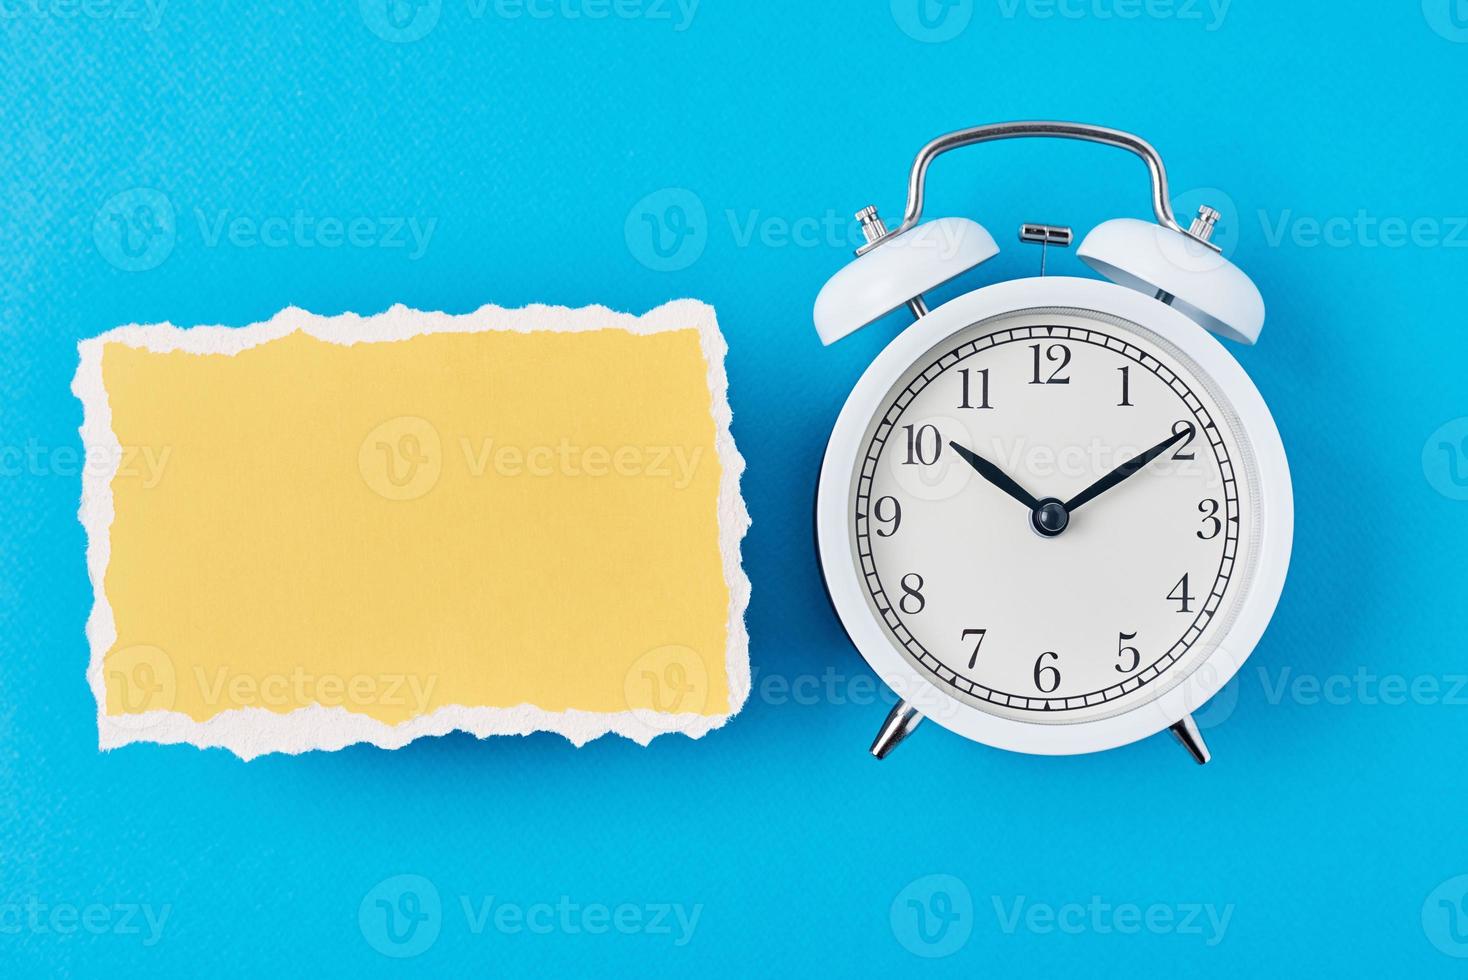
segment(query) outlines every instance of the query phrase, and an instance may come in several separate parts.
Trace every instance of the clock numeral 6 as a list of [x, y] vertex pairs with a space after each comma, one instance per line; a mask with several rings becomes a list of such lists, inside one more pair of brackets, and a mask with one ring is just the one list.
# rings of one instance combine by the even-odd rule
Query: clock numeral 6
[[904, 593], [898, 603], [899, 608], [906, 614], [915, 615], [921, 612], [925, 607], [926, 601], [921, 591], [924, 585], [924, 578], [919, 573], [909, 573], [902, 578], [900, 583]]
[[1133, 640], [1139, 635], [1135, 632], [1131, 633], [1120, 632], [1118, 638], [1118, 657], [1124, 659], [1130, 656], [1130, 666], [1123, 666], [1120, 662], [1114, 666], [1116, 671], [1125, 674], [1135, 671], [1140, 663], [1140, 651], [1135, 647], [1124, 645], [1126, 641]]
[[1072, 355], [1069, 347], [1064, 344], [1056, 343], [1044, 348], [1044, 361], [1056, 365], [1047, 377], [1042, 380], [1042, 344], [1029, 345], [1033, 355], [1033, 377], [1029, 384], [1070, 384], [1070, 378], [1060, 376], [1070, 362]]
[[902, 519], [902, 509], [900, 503], [895, 497], [885, 496], [877, 500], [873, 508], [872, 516], [880, 523], [888, 525], [886, 529], [878, 528], [876, 534], [880, 537], [891, 537], [896, 533], [900, 526]]
[[982, 644], [987, 632], [987, 629], [973, 628], [961, 630], [961, 641], [965, 641], [973, 636], [977, 636], [977, 641], [975, 645], [968, 665], [970, 670], [974, 668]]
[[941, 434], [936, 426], [929, 424], [920, 426], [908, 425], [903, 427], [906, 434], [906, 458], [903, 465], [932, 465], [939, 459], [942, 448]]
[[1180, 606], [1177, 613], [1187, 613], [1191, 611], [1190, 603], [1196, 598], [1189, 592], [1189, 576], [1186, 572], [1165, 598], [1179, 602]]
[[[1061, 682], [1061, 676], [1058, 666], [1058, 653], [1046, 651], [1037, 659], [1034, 670], [1034, 681], [1038, 691], [1048, 694], [1057, 690]], [[1047, 663], [1046, 658], [1050, 658], [1055, 663]]]
[[1198, 509], [1203, 515], [1203, 523], [1208, 529], [1207, 533], [1203, 530], [1198, 530], [1195, 535], [1202, 540], [1213, 540], [1221, 531], [1223, 524], [1222, 520], [1216, 516], [1221, 508], [1218, 500], [1209, 498], [1202, 501], [1198, 504]]

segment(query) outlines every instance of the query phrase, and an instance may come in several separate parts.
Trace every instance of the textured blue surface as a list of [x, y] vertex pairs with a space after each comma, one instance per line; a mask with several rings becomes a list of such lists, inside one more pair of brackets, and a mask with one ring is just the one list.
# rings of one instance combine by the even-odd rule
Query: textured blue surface
[[[1448, 0], [1378, 4], [1075, 0], [901, 0], [837, 5], [618, 0], [267, 3], [160, 4], [13, 0], [0, 6], [3, 160], [0, 182], [0, 445], [0, 962], [6, 975], [246, 973], [478, 975], [689, 972], [1232, 975], [1291, 967], [1448, 975], [1468, 952], [1468, 867], [1459, 747], [1468, 713], [1461, 617], [1467, 488], [1454, 464], [1467, 448], [1463, 85], [1468, 76], [1468, 10]], [[704, 740], [602, 741], [578, 751], [556, 736], [482, 742], [463, 736], [244, 764], [224, 752], [141, 745], [99, 754], [83, 627], [90, 603], [77, 510], [80, 407], [69, 393], [77, 340], [125, 321], [248, 324], [292, 303], [322, 313], [549, 302], [642, 311], [682, 295], [714, 302], [728, 338], [736, 437], [746, 453], [754, 697], [736, 721]], [[1164, 151], [1181, 203], [1223, 202], [1233, 258], [1260, 283], [1271, 310], [1260, 346], [1237, 352], [1272, 406], [1292, 457], [1299, 515], [1293, 569], [1273, 626], [1239, 681], [1206, 713], [1215, 762], [1196, 769], [1165, 736], [1096, 757], [1057, 759], [1002, 754], [928, 727], [881, 766], [864, 753], [886, 705], [825, 605], [810, 546], [810, 486], [829, 425], [859, 371], [900, 326], [896, 318], [822, 351], [808, 322], [814, 292], [849, 253], [851, 211], [872, 201], [899, 214], [911, 155], [929, 137], [964, 124], [1020, 117], [1078, 118], [1142, 132]], [[935, 167], [929, 213], [978, 216], [1006, 246], [987, 276], [1031, 275], [1038, 259], [1010, 237], [1022, 219], [1075, 224], [1146, 211], [1141, 168], [1123, 154], [1067, 144], [1007, 144], [973, 151]]]

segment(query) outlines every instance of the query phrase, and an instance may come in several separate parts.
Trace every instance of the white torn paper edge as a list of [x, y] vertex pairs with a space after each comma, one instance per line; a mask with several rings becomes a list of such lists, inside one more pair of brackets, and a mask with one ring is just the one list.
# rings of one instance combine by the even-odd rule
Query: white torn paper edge
[[[87, 566], [95, 600], [86, 628], [91, 653], [87, 675], [98, 709], [99, 748], [106, 750], [135, 742], [223, 747], [248, 760], [263, 754], [331, 750], [364, 742], [392, 750], [418, 738], [463, 731], [480, 737], [555, 732], [579, 746], [612, 732], [647, 746], [657, 735], [677, 732], [696, 739], [724, 725], [747, 702], [751, 681], [745, 614], [752, 590], [741, 560], [741, 543], [751, 521], [739, 487], [745, 463], [733, 440], [724, 361], [727, 349], [712, 306], [693, 300], [677, 300], [638, 317], [597, 306], [576, 309], [536, 305], [514, 310], [488, 305], [466, 315], [418, 311], [399, 305], [369, 318], [350, 313], [326, 318], [292, 307], [249, 327], [201, 326], [183, 329], [167, 324], [122, 326], [78, 343], [80, 362], [71, 389], [84, 406], [81, 434], [86, 454], [107, 464], [84, 467], [79, 518], [87, 534]], [[393, 726], [339, 706], [312, 705], [283, 714], [259, 707], [231, 708], [200, 723], [184, 713], [162, 710], [120, 715], [107, 715], [103, 657], [117, 641], [115, 618], [105, 590], [114, 507], [111, 486], [124, 454], [114, 431], [102, 373], [103, 346], [112, 342], [156, 352], [232, 355], [298, 331], [334, 344], [397, 341], [424, 334], [447, 333], [621, 330], [645, 334], [696, 328], [706, 365], [721, 477], [718, 498], [719, 544], [729, 598], [725, 660], [730, 704], [728, 714], [550, 711], [528, 704], [508, 708], [449, 705]]]

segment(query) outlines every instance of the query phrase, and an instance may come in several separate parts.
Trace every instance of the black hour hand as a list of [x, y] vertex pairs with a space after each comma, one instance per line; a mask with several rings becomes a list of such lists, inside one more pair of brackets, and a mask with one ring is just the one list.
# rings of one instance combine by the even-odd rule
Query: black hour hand
[[991, 462], [955, 442], [950, 442], [950, 447], [988, 482], [995, 486], [1017, 501], [1023, 504], [1032, 511], [1038, 510], [1041, 502], [1032, 495]]

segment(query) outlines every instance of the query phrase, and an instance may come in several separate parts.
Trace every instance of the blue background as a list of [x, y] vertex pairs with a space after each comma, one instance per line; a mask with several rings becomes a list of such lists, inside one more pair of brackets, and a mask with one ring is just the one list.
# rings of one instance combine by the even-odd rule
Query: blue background
[[[0, 195], [0, 444], [0, 962], [8, 975], [251, 972], [453, 975], [690, 972], [1221, 975], [1272, 968], [1448, 974], [1468, 949], [1442, 907], [1468, 894], [1460, 741], [1464, 730], [1462, 630], [1465, 495], [1435, 429], [1465, 416], [1463, 97], [1468, 11], [1441, 3], [1232, 2], [1223, 14], [1190, 0], [960, 0], [920, 20], [915, 0], [821, 5], [703, 1], [690, 19], [654, 0], [596, 19], [597, 0], [558, 0], [548, 16], [465, 0], [428, 0], [395, 29], [381, 2], [169, 4], [156, 18], [140, 5], [7, 0], [3, 12]], [[704, 740], [600, 741], [580, 750], [552, 735], [482, 742], [463, 736], [243, 763], [227, 752], [141, 745], [99, 754], [83, 627], [91, 602], [77, 509], [80, 406], [69, 393], [78, 339], [126, 322], [249, 324], [293, 303], [319, 313], [546, 302], [643, 311], [683, 295], [715, 303], [728, 341], [735, 435], [750, 463], [743, 486], [755, 523], [746, 543], [755, 692], [740, 717]], [[1182, 206], [1222, 202], [1230, 254], [1261, 286], [1271, 314], [1258, 348], [1234, 349], [1272, 406], [1293, 461], [1298, 519], [1292, 574], [1270, 631], [1241, 676], [1204, 714], [1215, 762], [1199, 769], [1164, 735], [1101, 756], [1040, 759], [990, 750], [928, 725], [882, 765], [865, 752], [887, 708], [826, 605], [810, 546], [810, 491], [826, 433], [858, 373], [903, 324], [898, 316], [822, 350], [808, 320], [819, 285], [850, 256], [852, 212], [869, 202], [898, 217], [912, 153], [932, 135], [979, 122], [1028, 117], [1090, 120], [1142, 133], [1164, 152]], [[1039, 257], [1012, 237], [1024, 219], [1075, 225], [1147, 212], [1143, 170], [1126, 154], [1070, 144], [1028, 142], [973, 149], [934, 167], [929, 215], [970, 214], [994, 229], [1005, 251], [967, 284], [1035, 273]], [[509, 903], [701, 907], [693, 935], [479, 930], [463, 915], [463, 898]], [[1227, 930], [1116, 932], [1087, 912], [1081, 929], [1004, 921], [1010, 909], [1094, 904], [1229, 909]], [[220, 216], [295, 217], [372, 220], [376, 239], [331, 247], [308, 232], [269, 244], [208, 234]], [[117, 917], [62, 935], [49, 914], [100, 903], [169, 914], [156, 943]], [[403, 948], [372, 922], [376, 899], [407, 887], [431, 921]], [[160, 202], [157, 247], [132, 255], [108, 230], [121, 206]], [[426, 249], [391, 244], [392, 218], [434, 223]], [[1402, 699], [1369, 678], [1391, 675], [1420, 687]], [[1291, 686], [1300, 677], [1334, 685], [1335, 698]], [[1378, 225], [1418, 222], [1403, 242]], [[1067, 253], [1050, 270], [1081, 272]], [[1336, 221], [1326, 242], [1309, 223]]]

